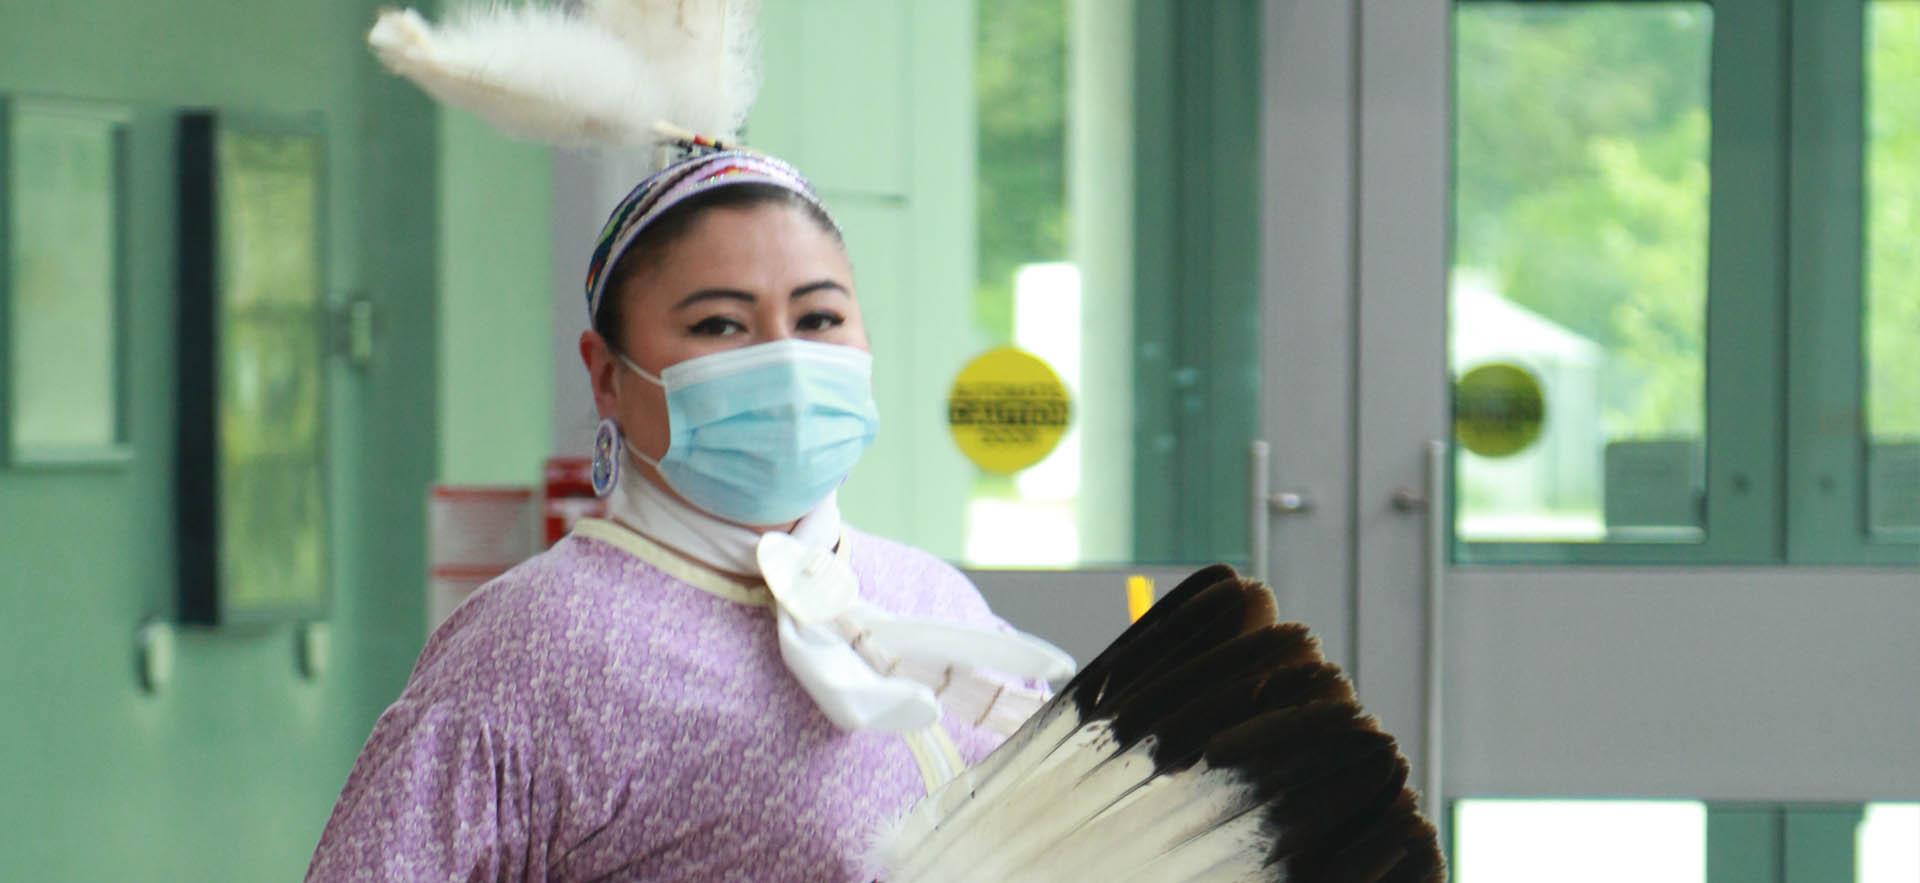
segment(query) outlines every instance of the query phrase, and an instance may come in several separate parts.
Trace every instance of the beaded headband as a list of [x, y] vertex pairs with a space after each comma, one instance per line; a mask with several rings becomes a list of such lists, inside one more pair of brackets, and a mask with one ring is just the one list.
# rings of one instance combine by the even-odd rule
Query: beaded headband
[[705, 138], [689, 139], [674, 145], [684, 154], [661, 170], [642, 180], [612, 211], [596, 242], [585, 281], [589, 322], [593, 320], [604, 297], [608, 275], [642, 230], [672, 207], [699, 194], [716, 189], [745, 184], [769, 184], [793, 192], [826, 213], [825, 207], [804, 177], [792, 165], [772, 156], [725, 145]]

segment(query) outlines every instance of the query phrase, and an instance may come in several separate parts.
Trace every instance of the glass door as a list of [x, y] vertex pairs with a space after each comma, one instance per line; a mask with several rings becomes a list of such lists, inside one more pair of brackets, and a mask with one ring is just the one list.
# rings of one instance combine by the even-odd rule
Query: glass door
[[[1920, 789], [1910, 677], [1920, 662], [1910, 638], [1920, 580], [1894, 519], [1872, 497], [1908, 498], [1899, 478], [1870, 472], [1899, 443], [1899, 353], [1920, 342], [1920, 329], [1903, 325], [1896, 249], [1873, 245], [1899, 233], [1901, 123], [1897, 2], [1441, 2], [1349, 6], [1354, 35], [1334, 26], [1320, 38], [1353, 46], [1354, 116], [1355, 461], [1352, 504], [1356, 667], [1361, 695], [1395, 733], [1416, 735], [1415, 774], [1450, 812], [1460, 879], [1876, 880], [1903, 870], [1914, 840], [1898, 820]], [[1298, 22], [1302, 3], [1275, 5]]]

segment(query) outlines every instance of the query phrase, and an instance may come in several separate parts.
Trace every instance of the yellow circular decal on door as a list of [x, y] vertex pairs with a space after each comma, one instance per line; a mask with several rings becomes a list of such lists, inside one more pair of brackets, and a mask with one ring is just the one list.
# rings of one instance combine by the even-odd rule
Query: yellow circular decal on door
[[953, 384], [948, 401], [948, 424], [957, 445], [966, 456], [985, 471], [998, 474], [1013, 474], [1040, 462], [1058, 445], [1069, 424], [1071, 399], [1065, 385], [1046, 362], [1024, 351], [1008, 347], [989, 351], [965, 365]]
[[1537, 441], [1544, 428], [1545, 402], [1542, 384], [1532, 372], [1523, 366], [1507, 363], [1491, 363], [1472, 368], [1456, 383], [1454, 394], [1454, 432], [1460, 444], [1470, 452], [1489, 458], [1503, 458], [1521, 453]]

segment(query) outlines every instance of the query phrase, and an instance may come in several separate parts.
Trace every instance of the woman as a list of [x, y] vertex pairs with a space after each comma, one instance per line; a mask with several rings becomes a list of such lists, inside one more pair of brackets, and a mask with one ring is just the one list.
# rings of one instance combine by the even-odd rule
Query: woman
[[719, 134], [737, 130], [755, 91], [751, 0], [584, 0], [575, 4], [477, 7], [436, 28], [411, 11], [384, 12], [368, 38], [384, 64], [443, 100], [481, 114], [504, 130], [553, 143], [657, 147], [662, 165], [617, 205], [602, 232], [585, 280], [590, 327], [578, 344], [602, 421], [594, 449], [596, 490], [608, 498], [608, 519], [583, 521], [568, 538], [476, 592], [430, 638], [401, 697], [376, 723], [315, 852], [309, 880], [825, 880], [862, 878], [861, 857], [871, 831], [992, 748], [1042, 701], [1036, 681], [1065, 675], [1071, 661], [998, 622], [963, 575], [927, 554], [844, 527], [833, 496], [875, 435], [870, 356], [850, 262], [835, 223], [808, 183], [787, 163], [663, 125], [670, 118]]
[[[430, 639], [401, 698], [380, 719], [348, 781], [315, 855], [308, 879], [713, 880], [824, 880], [860, 878], [862, 851], [874, 825], [904, 810], [962, 762], [976, 762], [1037, 703], [1036, 691], [928, 660], [919, 647], [861, 647], [874, 628], [973, 626], [981, 646], [1019, 651], [964, 576], [925, 553], [842, 527], [832, 494], [874, 434], [867, 339], [849, 261], [833, 221], [797, 172], [772, 157], [691, 146], [692, 154], [645, 181], [614, 211], [588, 277], [592, 329], [578, 343], [603, 422], [597, 463], [611, 518], [586, 522], [559, 544], [478, 591]], [[852, 579], [858, 596], [835, 601], [807, 587], [807, 568]], [[934, 693], [951, 700], [937, 727], [928, 711]], [[781, 570], [782, 549], [797, 550], [799, 566]], [[808, 548], [825, 549], [829, 562], [804, 560]]]

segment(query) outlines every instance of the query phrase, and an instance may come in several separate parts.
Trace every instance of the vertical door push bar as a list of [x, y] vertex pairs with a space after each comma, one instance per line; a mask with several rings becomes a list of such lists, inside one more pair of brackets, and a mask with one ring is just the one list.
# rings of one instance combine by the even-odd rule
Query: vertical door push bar
[[1449, 532], [1446, 514], [1449, 510], [1448, 471], [1448, 442], [1433, 439], [1424, 444], [1424, 489], [1418, 492], [1404, 487], [1394, 491], [1389, 502], [1397, 512], [1424, 515], [1422, 579], [1426, 626], [1424, 741], [1426, 745], [1423, 795], [1424, 809], [1440, 833], [1441, 843], [1445, 843], [1447, 824], [1443, 787], [1443, 725], [1445, 580]]

